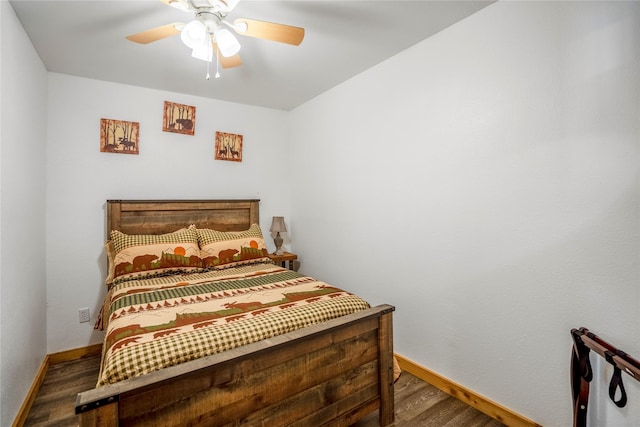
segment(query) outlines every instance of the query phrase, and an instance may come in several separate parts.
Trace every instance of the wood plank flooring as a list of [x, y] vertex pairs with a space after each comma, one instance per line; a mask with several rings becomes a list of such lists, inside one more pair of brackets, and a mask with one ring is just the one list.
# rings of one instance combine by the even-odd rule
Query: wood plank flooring
[[[403, 372], [394, 387], [395, 407], [395, 422], [390, 426], [399, 427], [499, 427], [504, 425], [500, 422], [453, 397], [407, 372]], [[378, 426], [378, 418], [375, 412], [351, 427], [369, 427]]]
[[[500, 427], [501, 423], [441, 391], [433, 386], [404, 371], [395, 385], [395, 401], [396, 419], [392, 426], [453, 427]], [[25, 425], [31, 427], [43, 427], [54, 426], [58, 427], [77, 426], [77, 420], [75, 414], [75, 398], [78, 393], [94, 387], [99, 373], [99, 356], [92, 356], [73, 361], [56, 364], [49, 367], [45, 379], [28, 416]], [[378, 426], [377, 412], [372, 414], [354, 425], [353, 427], [369, 427]]]
[[78, 422], [75, 412], [75, 400], [78, 393], [95, 387], [99, 373], [100, 356], [92, 356], [73, 361], [60, 363], [49, 366], [46, 376], [33, 404], [24, 426], [53, 427], [77, 426]]

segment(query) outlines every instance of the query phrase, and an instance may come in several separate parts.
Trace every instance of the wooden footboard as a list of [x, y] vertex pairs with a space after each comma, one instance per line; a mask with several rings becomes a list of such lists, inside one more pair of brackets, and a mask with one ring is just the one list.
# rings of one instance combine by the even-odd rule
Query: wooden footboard
[[286, 334], [111, 385], [81, 393], [77, 396], [76, 405], [80, 426], [224, 426], [241, 424], [279, 426], [348, 426], [377, 409], [382, 427], [391, 424], [394, 418], [393, 385], [393, 364], [392, 305], [383, 305]]

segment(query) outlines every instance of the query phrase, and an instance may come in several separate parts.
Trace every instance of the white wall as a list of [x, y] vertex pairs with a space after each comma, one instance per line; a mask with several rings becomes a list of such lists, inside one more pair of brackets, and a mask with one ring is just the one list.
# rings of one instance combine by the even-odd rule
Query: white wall
[[[304, 271], [359, 293], [374, 303], [394, 303], [396, 351], [546, 426], [570, 425], [569, 328], [585, 325], [634, 355], [640, 354], [639, 215], [639, 2], [499, 2], [289, 113], [48, 73], [48, 100], [44, 102], [45, 71], [6, 0], [0, 1], [1, 82], [0, 173], [0, 346], [0, 425], [10, 424], [45, 354], [99, 342], [102, 336], [77, 320], [77, 308], [90, 306], [93, 322], [104, 292], [104, 201], [110, 198], [261, 198], [262, 227], [267, 229], [272, 215], [284, 215]], [[602, 367], [592, 387], [591, 425], [640, 426], [637, 382], [625, 381], [631, 404], [621, 411], [606, 400], [607, 367]], [[142, 146], [140, 156], [99, 153], [98, 130], [100, 117], [140, 121]], [[162, 103], [165, 99], [198, 107], [195, 137], [161, 132]], [[216, 129], [245, 135], [243, 163], [213, 161], [213, 135]], [[48, 305], [45, 318], [45, 247]]]
[[46, 353], [45, 212], [45, 179], [46, 71], [8, 2], [0, 0], [0, 108], [2, 113], [0, 119], [0, 249], [0, 376], [0, 425], [6, 426], [11, 424], [25, 396]]
[[[373, 303], [395, 304], [395, 351], [545, 426], [571, 425], [571, 399], [569, 378], [570, 328], [585, 326], [632, 354], [640, 355], [640, 213], [639, 209], [640, 81], [640, 2], [498, 2], [292, 111], [291, 119], [293, 244], [302, 261], [302, 270], [362, 295]], [[600, 370], [592, 387], [591, 425], [640, 426], [640, 386], [630, 378], [625, 381], [630, 404], [620, 411], [605, 397], [609, 372]]]
[[[147, 199], [258, 198], [264, 201], [260, 205], [261, 222], [267, 244], [274, 249], [268, 230], [272, 215], [289, 216], [289, 190], [282, 184], [286, 175], [283, 159], [288, 132], [287, 113], [191, 96], [49, 73], [47, 144], [47, 276], [48, 312], [47, 349], [49, 353], [88, 345], [102, 341], [102, 334], [92, 330], [93, 322], [103, 301], [106, 258], [103, 248], [105, 237], [105, 200], [110, 199]], [[99, 127], [101, 118], [140, 122], [140, 155], [133, 155], [99, 152]], [[161, 131], [164, 100], [196, 106], [195, 136], [191, 136]], [[243, 161], [239, 162], [214, 160], [214, 136], [217, 131], [243, 134]], [[92, 322], [79, 324], [77, 309], [90, 307]], [[223, 79], [210, 84], [225, 84]]]

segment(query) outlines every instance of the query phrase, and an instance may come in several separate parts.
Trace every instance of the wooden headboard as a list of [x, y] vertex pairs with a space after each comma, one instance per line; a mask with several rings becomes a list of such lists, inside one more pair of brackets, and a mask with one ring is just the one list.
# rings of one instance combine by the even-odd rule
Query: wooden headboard
[[259, 223], [259, 199], [250, 200], [107, 200], [107, 240], [112, 230], [118, 230], [127, 234], [164, 234], [194, 224], [200, 228], [210, 228], [222, 231], [242, 231], [248, 229], [253, 223]]

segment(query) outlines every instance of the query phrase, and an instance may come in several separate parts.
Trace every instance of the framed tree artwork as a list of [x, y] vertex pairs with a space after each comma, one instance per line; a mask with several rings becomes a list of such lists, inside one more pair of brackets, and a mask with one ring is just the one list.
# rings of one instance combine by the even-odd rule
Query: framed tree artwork
[[139, 154], [139, 123], [128, 121], [100, 118], [100, 151], [104, 152], [128, 154]]
[[163, 126], [162, 130], [166, 132], [171, 132], [190, 135], [194, 135], [196, 112], [196, 107], [182, 104], [165, 101], [164, 103], [163, 122]]
[[217, 131], [215, 137], [215, 160], [224, 160], [241, 162], [242, 160], [243, 135], [221, 132]]

